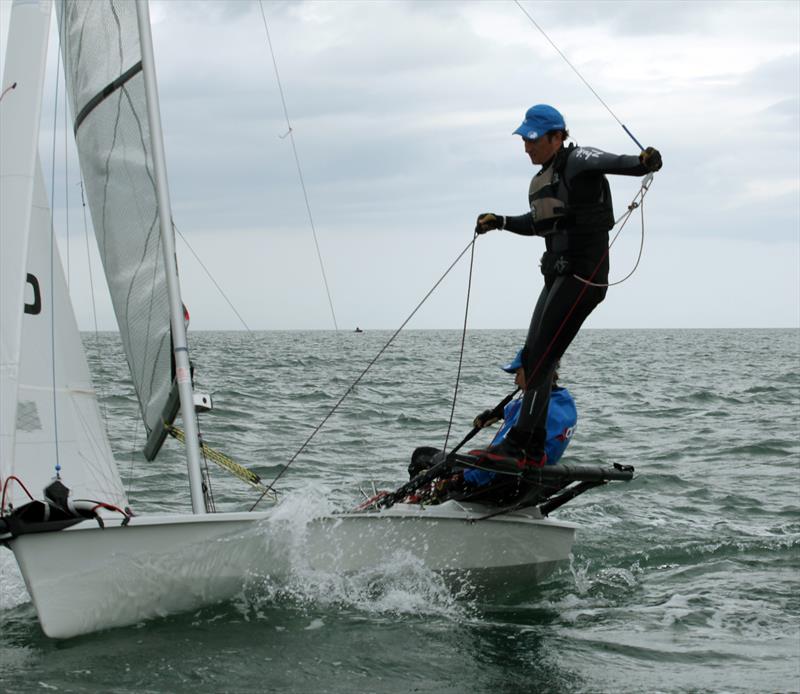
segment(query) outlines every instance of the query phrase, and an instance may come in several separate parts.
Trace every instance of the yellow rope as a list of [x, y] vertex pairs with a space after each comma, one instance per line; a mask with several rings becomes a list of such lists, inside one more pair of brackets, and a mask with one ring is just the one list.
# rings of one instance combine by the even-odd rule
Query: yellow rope
[[[201, 449], [205, 457], [223, 468], [241, 480], [252, 486], [256, 489], [272, 497], [273, 501], [277, 498], [277, 494], [272, 490], [262, 484], [261, 478], [251, 470], [237, 463], [227, 456], [203, 443], [201, 443]], [[170, 435], [182, 443], [185, 443], [185, 436], [184, 431], [177, 427], [172, 426], [169, 431]]]

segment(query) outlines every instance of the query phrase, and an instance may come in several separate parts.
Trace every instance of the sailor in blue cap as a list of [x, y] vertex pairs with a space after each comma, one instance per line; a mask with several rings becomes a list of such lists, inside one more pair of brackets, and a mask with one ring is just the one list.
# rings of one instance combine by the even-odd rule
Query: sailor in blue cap
[[517, 216], [484, 213], [478, 216], [475, 233], [482, 234], [494, 229], [502, 229], [524, 236], [544, 236], [546, 250], [541, 259], [544, 286], [534, 310], [522, 357], [526, 378], [526, 387], [517, 422], [501, 441], [470, 453], [488, 461], [515, 460], [519, 468], [545, 465], [546, 420], [553, 372], [557, 363], [591, 312], [605, 297], [608, 284], [608, 233], [614, 226], [615, 220], [607, 174], [642, 176], [661, 169], [662, 163], [659, 151], [650, 146], [638, 155], [615, 155], [590, 147], [564, 146], [569, 135], [563, 115], [551, 105], [538, 104], [529, 108], [522, 123], [513, 133], [522, 137], [525, 151], [533, 164], [541, 167], [531, 181], [528, 193], [529, 211]]
[[[570, 442], [577, 425], [577, 411], [574, 399], [567, 389], [558, 385], [558, 373], [556, 369], [553, 373], [550, 398], [546, 420], [546, 437], [545, 448], [548, 465], [556, 464], [561, 458]], [[502, 441], [517, 421], [522, 403], [522, 398], [516, 398], [506, 405], [503, 411], [503, 424], [492, 440], [493, 446]], [[512, 361], [500, 367], [505, 371], [514, 374], [516, 386], [524, 391], [526, 383], [525, 372], [522, 362], [523, 350], [521, 348]], [[470, 486], [483, 487], [495, 478], [495, 473], [479, 469], [466, 469], [464, 473], [464, 481]], [[474, 426], [482, 428], [496, 421], [492, 410], [487, 410], [475, 419]]]

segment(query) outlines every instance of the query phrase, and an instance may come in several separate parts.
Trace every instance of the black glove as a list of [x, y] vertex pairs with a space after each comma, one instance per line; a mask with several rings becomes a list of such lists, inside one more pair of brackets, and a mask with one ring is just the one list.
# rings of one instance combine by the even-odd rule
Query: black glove
[[473, 422], [473, 427], [481, 429], [494, 423], [501, 419], [494, 412], [492, 409], [487, 409], [476, 417]]
[[639, 158], [641, 162], [649, 172], [658, 172], [662, 167], [662, 158], [660, 152], [656, 149], [652, 147], [648, 147], [640, 153]]
[[505, 217], [491, 213], [483, 213], [478, 216], [476, 224], [475, 231], [478, 234], [482, 234], [494, 229], [503, 229], [505, 224]]

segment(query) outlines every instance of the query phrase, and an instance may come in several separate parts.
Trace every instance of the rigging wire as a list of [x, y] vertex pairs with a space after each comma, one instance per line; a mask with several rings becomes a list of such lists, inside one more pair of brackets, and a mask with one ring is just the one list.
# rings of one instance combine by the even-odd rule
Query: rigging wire
[[474, 261], [475, 241], [477, 237], [477, 232], [474, 232], [471, 249], [465, 312], [461, 340], [461, 344], [456, 378], [450, 417], [447, 431], [442, 451], [446, 451], [452, 427], [456, 405], [462, 367], [469, 310]]
[[314, 221], [300, 161], [289, 116], [276, 59], [263, 6], [262, 0], [259, 0], [259, 7], [263, 22], [268, 45], [272, 60], [278, 87], [288, 130], [280, 139], [289, 138], [291, 144], [309, 221], [325, 288], [335, 330], [338, 332], [338, 326], [329, 285], [318, 240]]
[[530, 21], [539, 31], [567, 64], [575, 73], [606, 109], [641, 150], [645, 149], [622, 121], [616, 115], [608, 105], [559, 48], [543, 29], [525, 9], [522, 5], [519, 0], [514, 0], [514, 2]]
[[[83, 180], [81, 179], [76, 185], [80, 186], [82, 208], [83, 222], [87, 259], [87, 265], [90, 288], [91, 308], [94, 327], [95, 348], [99, 357], [100, 351], [99, 330], [97, 316], [95, 291], [91, 258], [88, 224], [86, 212], [86, 203], [84, 193]], [[105, 398], [100, 399], [101, 405], [101, 409], [106, 429], [108, 425], [107, 407], [105, 402]]]
[[[57, 391], [56, 374], [55, 297], [53, 276], [54, 278], [56, 248], [54, 218], [54, 205], [50, 204], [50, 211], [49, 228], [50, 234], [50, 327], [52, 390], [55, 463], [56, 478], [60, 478], [61, 467], [60, 462]], [[53, 112], [53, 131], [51, 161], [51, 183], [50, 187], [51, 197], [55, 198], [55, 179], [58, 112], [58, 100], [60, 77], [61, 53], [59, 50], [56, 68], [55, 93]]]
[[66, 74], [67, 68], [65, 55], [64, 67], [65, 77], [64, 102], [64, 162], [65, 172], [64, 176], [65, 216], [66, 258], [66, 282], [68, 290], [71, 286], [70, 238], [69, 199], [69, 164], [68, 149], [69, 139], [67, 134], [69, 133], [66, 79]]
[[278, 480], [289, 468], [295, 460], [306, 447], [327, 421], [331, 417], [354, 388], [391, 344], [398, 335], [410, 321], [417, 312], [466, 253], [469, 249], [474, 247], [475, 237], [470, 241], [415, 307], [409, 315], [357, 377], [348, 387], [339, 399], [306, 439], [297, 451], [269, 484], [266, 489], [248, 511], [253, 511], [258, 504], [264, 497], [268, 491], [273, 490], [274, 485]]
[[173, 220], [173, 228], [202, 268], [239, 320], [248, 332], [252, 334], [252, 331], [234, 305], [217, 282], [209, 270], [189, 243], [185, 236], [181, 232]]

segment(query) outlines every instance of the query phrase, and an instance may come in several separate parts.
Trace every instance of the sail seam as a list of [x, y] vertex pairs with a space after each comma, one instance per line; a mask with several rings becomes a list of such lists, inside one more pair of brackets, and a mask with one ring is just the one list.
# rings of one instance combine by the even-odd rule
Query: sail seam
[[124, 73], [107, 85], [98, 93], [87, 102], [78, 115], [75, 121], [74, 128], [74, 133], [77, 133], [79, 127], [92, 111], [109, 96], [119, 89], [142, 70], [142, 62], [140, 60]]

